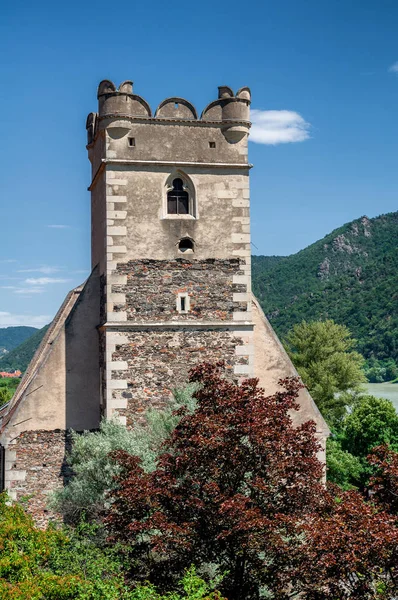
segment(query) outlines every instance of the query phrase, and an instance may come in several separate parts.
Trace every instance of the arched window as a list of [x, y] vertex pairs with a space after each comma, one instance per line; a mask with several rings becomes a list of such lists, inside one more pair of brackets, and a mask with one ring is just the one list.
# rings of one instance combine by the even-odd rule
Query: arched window
[[183, 180], [180, 178], [175, 178], [172, 183], [173, 186], [172, 189], [167, 192], [167, 213], [170, 214], [185, 215], [190, 214], [190, 207], [189, 194], [184, 188]]

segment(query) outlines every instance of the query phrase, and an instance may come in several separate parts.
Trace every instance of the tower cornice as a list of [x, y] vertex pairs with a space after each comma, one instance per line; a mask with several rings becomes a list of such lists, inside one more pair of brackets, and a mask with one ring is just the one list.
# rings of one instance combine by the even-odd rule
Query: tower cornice
[[116, 159], [106, 158], [101, 160], [101, 163], [95, 174], [89, 187], [88, 186], [88, 191], [92, 191], [99, 177], [106, 167], [106, 165], [120, 165], [143, 166], [156, 166], [188, 168], [207, 169], [239, 169], [244, 170], [251, 169], [254, 165], [250, 163], [200, 162], [194, 161], [174, 161], [156, 160]]

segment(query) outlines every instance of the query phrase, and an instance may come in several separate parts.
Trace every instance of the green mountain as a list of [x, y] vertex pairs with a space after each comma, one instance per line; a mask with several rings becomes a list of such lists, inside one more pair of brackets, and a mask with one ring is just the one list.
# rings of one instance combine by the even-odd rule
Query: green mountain
[[49, 326], [49, 324], [41, 329], [29, 328], [34, 330], [34, 334], [32, 335], [22, 343], [0, 359], [0, 370], [5, 371], [15, 370], [19, 369], [23, 372], [26, 370], [29, 363], [45, 334]]
[[35, 327], [21, 326], [12, 327], [0, 328], [0, 356], [4, 353], [8, 352], [12, 350], [22, 343], [36, 332], [39, 330]]
[[298, 253], [285, 257], [254, 256], [252, 269], [253, 281], [253, 290], [276, 331], [282, 338], [293, 325], [303, 320], [316, 320], [330, 318], [349, 327], [358, 342], [358, 349], [366, 358], [374, 357], [378, 359], [392, 358], [398, 361], [398, 211], [370, 219], [365, 216], [346, 224]]

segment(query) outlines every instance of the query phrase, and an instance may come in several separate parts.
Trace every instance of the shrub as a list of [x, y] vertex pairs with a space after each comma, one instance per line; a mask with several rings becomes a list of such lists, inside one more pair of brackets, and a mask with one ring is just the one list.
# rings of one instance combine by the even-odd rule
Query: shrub
[[24, 512], [20, 505], [8, 505], [6, 497], [3, 493], [0, 497], [0, 600], [128, 600], [130, 592], [124, 583], [121, 567], [114, 551], [100, 549], [91, 541], [86, 531], [67, 532], [53, 528], [42, 530], [35, 527], [32, 518]]

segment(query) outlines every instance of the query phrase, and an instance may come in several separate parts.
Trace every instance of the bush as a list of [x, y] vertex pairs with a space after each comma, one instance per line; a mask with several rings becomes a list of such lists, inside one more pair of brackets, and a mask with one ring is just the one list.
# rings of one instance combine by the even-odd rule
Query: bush
[[95, 546], [85, 531], [80, 530], [67, 532], [53, 528], [42, 530], [35, 527], [32, 518], [26, 514], [20, 505], [8, 505], [6, 497], [3, 493], [0, 497], [0, 600], [127, 600], [132, 597], [124, 582], [121, 566], [113, 550], [104, 550]]
[[201, 578], [197, 576], [195, 567], [191, 567], [186, 573], [180, 582], [180, 586], [183, 590], [182, 596], [179, 592], [172, 592], [162, 595], [156, 591], [156, 587], [150, 584], [137, 587], [132, 594], [131, 600], [226, 600], [216, 591], [212, 591], [213, 585], [209, 585]]

